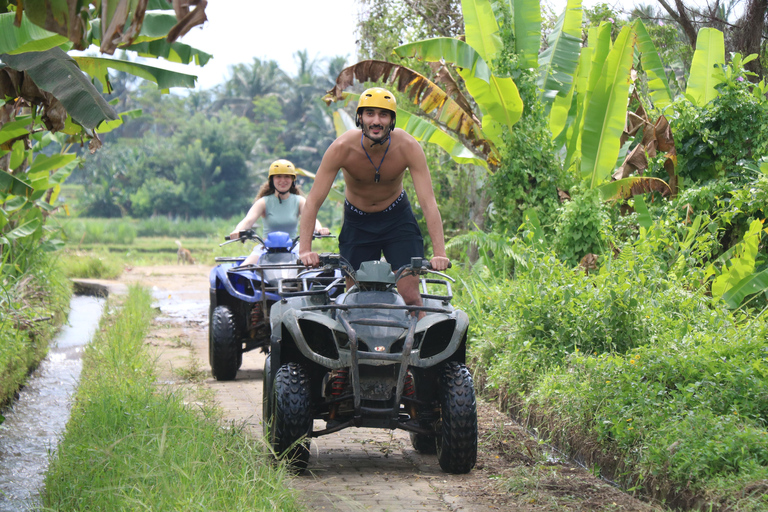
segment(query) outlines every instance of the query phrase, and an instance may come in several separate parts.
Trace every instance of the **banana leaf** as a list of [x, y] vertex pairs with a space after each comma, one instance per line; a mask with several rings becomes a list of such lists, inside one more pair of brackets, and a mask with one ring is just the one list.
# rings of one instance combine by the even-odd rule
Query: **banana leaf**
[[466, 43], [477, 51], [483, 59], [490, 63], [496, 57], [503, 47], [503, 44], [499, 32], [499, 28], [491, 4], [490, 0], [462, 0], [462, 11], [464, 19]]
[[541, 8], [539, 0], [511, 0], [514, 6], [513, 15], [515, 42], [515, 52], [518, 56], [520, 66], [527, 69], [538, 67], [538, 57], [541, 45], [541, 27], [542, 21], [541, 12]]
[[693, 58], [688, 82], [685, 95], [694, 105], [701, 107], [713, 100], [718, 94], [715, 86], [721, 82], [720, 73], [716, 73], [716, 67], [725, 65], [724, 42], [723, 32], [712, 28], [701, 28], [698, 33], [696, 47]]
[[737, 245], [733, 256], [726, 264], [722, 273], [712, 282], [711, 291], [713, 298], [724, 297], [725, 293], [735, 288], [732, 297], [743, 297], [747, 294], [754, 293], [761, 290], [748, 291], [752, 288], [747, 286], [754, 274], [756, 259], [762, 234], [763, 220], [753, 220], [742, 240]]
[[541, 6], [538, 0], [501, 0], [492, 2], [492, 6], [496, 17], [497, 23], [500, 24], [504, 21], [511, 20], [515, 46], [514, 51], [517, 56], [520, 67], [528, 69], [538, 68], [538, 56], [541, 45]]
[[596, 187], [595, 186], [602, 201], [612, 201], [630, 198], [652, 192], [658, 192], [665, 196], [669, 196], [671, 192], [669, 185], [664, 181], [658, 178], [642, 176], [633, 176], [609, 182]]
[[110, 69], [125, 72], [157, 84], [158, 88], [166, 90], [172, 87], [179, 87], [194, 88], [197, 76], [173, 71], [154, 66], [121, 60], [86, 56], [78, 56], [73, 59], [78, 63], [81, 69], [102, 83], [104, 93], [109, 93], [108, 70]]
[[625, 124], [630, 80], [629, 79], [633, 61], [635, 39], [631, 27], [625, 26], [619, 34], [604, 66], [602, 75], [597, 83], [585, 113], [581, 147], [582, 151], [581, 176], [589, 182], [589, 188], [597, 188], [612, 172], [620, 150], [620, 140]]
[[637, 39], [637, 47], [640, 53], [641, 57], [642, 66], [647, 75], [649, 92], [654, 105], [658, 109], [662, 110], [672, 103], [673, 97], [665, 71], [657, 50], [646, 29], [641, 19], [637, 19], [634, 24], [634, 27]]
[[[578, 110], [578, 105], [575, 101], [583, 97], [586, 90], [586, 78], [591, 65], [592, 48], [584, 47], [581, 52], [573, 84], [570, 88], [567, 95], [563, 96], [556, 96], [551, 106], [549, 117], [549, 128], [552, 134], [552, 139], [557, 140], [564, 131], [575, 119], [575, 114]], [[577, 94], [577, 89], [582, 93], [579, 97]]]
[[761, 272], [747, 276], [734, 285], [724, 293], [721, 298], [727, 304], [729, 308], [734, 309], [738, 308], [747, 296], [762, 292], [768, 290], [768, 268]]
[[[566, 148], [566, 157], [564, 163], [565, 168], [568, 169], [581, 159], [581, 137], [585, 110], [588, 103], [589, 94], [588, 85], [594, 64], [594, 48], [589, 46], [582, 48], [582, 53], [574, 85], [574, 93], [573, 102], [564, 126], [562, 139]], [[610, 34], [606, 34], [609, 39]]]
[[553, 30], [547, 38], [547, 48], [538, 56], [539, 72], [538, 87], [548, 113], [551, 103], [557, 95], [566, 96], [573, 82], [573, 77], [577, 67], [581, 51], [581, 29], [582, 13], [581, 0], [568, 0], [566, 8], [558, 20]]
[[416, 116], [404, 111], [398, 110], [397, 117], [397, 126], [412, 135], [415, 139], [437, 145], [446, 151], [455, 162], [462, 164], [473, 164], [481, 166], [487, 169], [488, 164], [485, 160], [476, 156], [459, 141], [433, 124]]
[[646, 229], [650, 229], [653, 224], [653, 220], [642, 195], [635, 195], [634, 198], [634, 208], [638, 215], [638, 225]]
[[516, 85], [511, 78], [495, 76], [486, 62], [474, 48], [460, 40], [451, 38], [433, 38], [397, 47], [393, 50], [398, 56], [416, 58], [430, 62], [438, 62], [443, 61], [455, 64], [459, 69], [459, 73], [464, 80], [468, 91], [484, 112], [488, 112], [498, 122], [511, 127], [520, 119], [523, 109], [523, 103]]
[[[343, 110], [337, 110], [332, 113], [335, 131], [337, 137], [349, 130], [356, 128], [356, 124], [353, 118]], [[399, 123], [401, 114], [398, 108], [397, 117], [398, 125]]]
[[185, 64], [193, 63], [199, 66], [204, 66], [213, 56], [209, 54], [185, 44], [177, 42], [169, 43], [164, 38], [157, 40], [134, 44], [121, 49], [135, 52], [140, 56], [148, 58], [156, 58], [161, 57], [170, 62]]
[[27, 171], [27, 174], [31, 176], [36, 176], [40, 173], [44, 173], [47, 180], [49, 170], [50, 171], [58, 169], [68, 164], [76, 159], [78, 155], [72, 154], [56, 154], [49, 157], [49, 156], [42, 154], [38, 154], [35, 158], [32, 164]]
[[32, 122], [27, 115], [23, 120], [18, 118], [14, 121], [8, 122], [1, 127], [0, 128], [0, 146], [11, 140], [27, 136], [30, 132], [29, 127], [32, 123]]
[[[132, 44], [119, 47], [127, 51], [133, 51], [142, 57], [155, 58], [161, 57], [169, 61], [184, 64], [194, 63], [203, 67], [213, 56], [185, 44], [177, 42], [169, 43], [166, 38], [167, 34], [177, 23], [176, 17], [172, 14], [156, 12], [147, 12], [139, 34]], [[87, 36], [89, 43], [100, 46], [101, 28], [101, 20], [94, 20]]]
[[79, 15], [81, 9], [87, 9], [86, 1], [82, 0], [24, 0], [20, 7], [23, 6], [25, 16], [34, 24], [49, 31], [65, 37], [72, 42], [76, 50], [83, 50], [88, 46], [84, 39], [84, 29], [85, 25]]
[[0, 195], [6, 196], [10, 195], [19, 196], [27, 198], [32, 196], [33, 188], [27, 183], [5, 171], [0, 170]]
[[40, 218], [32, 218], [5, 235], [6, 238], [11, 241], [30, 236], [36, 233], [41, 226], [42, 226], [42, 222]]
[[0, 59], [13, 69], [26, 72], [39, 88], [51, 94], [60, 101], [68, 113], [74, 120], [85, 128], [92, 129], [99, 125], [102, 121], [117, 119], [117, 114], [96, 89], [80, 69], [75, 61], [59, 48], [53, 48], [43, 52], [35, 52], [12, 56], [6, 54], [0, 55]]
[[29, 52], [44, 51], [70, 42], [66, 37], [46, 30], [29, 21], [26, 16], [22, 16], [20, 27], [14, 25], [15, 13], [2, 13], [0, 16], [0, 54], [17, 54]]
[[133, 110], [121, 112], [119, 114], [119, 119], [112, 121], [106, 121], [98, 126], [98, 133], [101, 134], [107, 133], [123, 125], [127, 120], [139, 118], [142, 114], [142, 109], [133, 109]]

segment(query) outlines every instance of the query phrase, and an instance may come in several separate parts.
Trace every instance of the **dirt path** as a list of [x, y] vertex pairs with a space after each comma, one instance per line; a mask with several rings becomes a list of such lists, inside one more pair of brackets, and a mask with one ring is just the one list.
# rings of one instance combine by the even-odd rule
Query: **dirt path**
[[[507, 510], [564, 511], [641, 511], [660, 510], [623, 493], [576, 465], [555, 458], [521, 428], [490, 405], [481, 401], [478, 408], [480, 441], [477, 467], [467, 475], [448, 475], [441, 471], [434, 456], [423, 456], [412, 450], [408, 435], [402, 431], [391, 432], [374, 429], [351, 429], [312, 440], [309, 472], [292, 480], [295, 487], [303, 492], [308, 511], [366, 511], [477, 512]], [[202, 265], [182, 266], [171, 265], [130, 269], [116, 282], [105, 282], [116, 292], [130, 283], [140, 283], [151, 288], [160, 312], [146, 341], [157, 349], [162, 381], [179, 386], [202, 386], [221, 407], [227, 420], [245, 423], [256, 436], [261, 436], [262, 384], [263, 354], [254, 351], [246, 353], [236, 381], [218, 383], [210, 375], [207, 340], [208, 276], [211, 267]]]

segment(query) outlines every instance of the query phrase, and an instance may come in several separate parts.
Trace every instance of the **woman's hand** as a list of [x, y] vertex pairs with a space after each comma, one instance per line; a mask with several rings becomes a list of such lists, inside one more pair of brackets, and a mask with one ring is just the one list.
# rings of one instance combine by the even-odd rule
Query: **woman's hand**
[[320, 228], [315, 230], [314, 234], [319, 235], [328, 235], [330, 234], [330, 230], [327, 228], [322, 227]]

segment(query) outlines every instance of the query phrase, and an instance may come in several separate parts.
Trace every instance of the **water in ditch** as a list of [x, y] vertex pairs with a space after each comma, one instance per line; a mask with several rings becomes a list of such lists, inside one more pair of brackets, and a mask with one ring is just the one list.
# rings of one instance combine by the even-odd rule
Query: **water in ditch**
[[20, 393], [18, 400], [1, 412], [5, 420], [0, 426], [0, 512], [18, 512], [32, 510], [38, 505], [50, 454], [56, 447], [69, 417], [73, 394], [76, 389], [82, 367], [81, 355], [96, 330], [103, 310], [105, 299], [86, 296], [73, 296], [68, 321], [57, 337], [48, 354]]

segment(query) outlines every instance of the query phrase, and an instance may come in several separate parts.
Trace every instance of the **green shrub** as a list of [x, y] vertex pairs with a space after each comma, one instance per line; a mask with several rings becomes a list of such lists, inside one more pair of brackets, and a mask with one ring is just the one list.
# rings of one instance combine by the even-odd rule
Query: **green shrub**
[[673, 104], [674, 113], [670, 121], [678, 156], [677, 174], [682, 177], [684, 186], [719, 178], [728, 178], [741, 185], [750, 178], [737, 163], [744, 159], [757, 159], [768, 154], [768, 124], [764, 122], [768, 117], [768, 101], [763, 90], [749, 80], [741, 64], [741, 57], [734, 55], [731, 65], [725, 67], [724, 81], [717, 86], [719, 93], [717, 97], [706, 105], [699, 107], [682, 97]]
[[554, 247], [559, 257], [571, 265], [577, 265], [582, 258], [588, 253], [601, 254], [606, 250], [608, 244], [606, 242], [609, 229], [609, 221], [608, 208], [600, 199], [596, 190], [588, 190], [580, 194], [575, 195], [572, 200], [567, 202], [560, 208], [555, 227]]
[[[678, 238], [661, 228], [647, 231], [635, 243], [622, 245], [618, 256], [604, 260], [599, 270], [588, 275], [573, 270], [553, 254], [527, 249], [516, 268], [514, 280], [492, 282], [461, 274], [462, 286], [457, 286], [455, 304], [470, 313], [470, 358], [479, 391], [495, 395], [512, 408], [518, 418], [559, 444], [561, 448], [602, 466], [608, 476], [628, 486], [644, 486], [649, 494], [663, 500], [683, 502], [690, 500], [731, 507], [741, 498], [733, 490], [759, 485], [768, 475], [768, 325], [763, 317], [735, 316], [697, 291], [688, 258], [696, 258], [681, 245], [660, 256]], [[760, 510], [766, 498], [756, 495], [742, 501], [735, 510]], [[678, 261], [684, 270], [677, 274]]]

